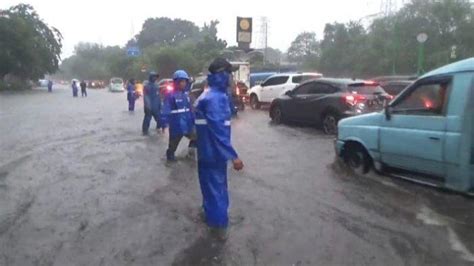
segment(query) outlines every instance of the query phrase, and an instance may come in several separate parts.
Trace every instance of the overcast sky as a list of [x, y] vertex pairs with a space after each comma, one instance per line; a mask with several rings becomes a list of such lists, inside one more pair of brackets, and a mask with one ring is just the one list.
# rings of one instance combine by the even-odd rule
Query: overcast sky
[[312, 0], [308, 1], [298, 0], [287, 1], [251, 0], [222, 1], [200, 0], [182, 0], [178, 1], [148, 0], [121, 1], [99, 0], [77, 0], [73, 1], [65, 0], [28, 0], [22, 1], [0, 0], [0, 8], [4, 9], [21, 2], [31, 4], [48, 24], [56, 27], [62, 32], [64, 39], [63, 58], [71, 55], [76, 44], [81, 41], [102, 43], [104, 45], [118, 45], [123, 46], [133, 35], [139, 32], [145, 19], [164, 16], [174, 18], [180, 18], [192, 21], [201, 26], [207, 21], [215, 19], [219, 20], [219, 37], [224, 39], [231, 45], [235, 44], [236, 16], [243, 16], [254, 17], [254, 40], [253, 47], [259, 47], [260, 17], [264, 16], [268, 18], [269, 26], [268, 45], [285, 51], [297, 34], [303, 31], [315, 31], [320, 39], [326, 22], [346, 22], [350, 20], [357, 20], [365, 16], [380, 12], [382, 0]]

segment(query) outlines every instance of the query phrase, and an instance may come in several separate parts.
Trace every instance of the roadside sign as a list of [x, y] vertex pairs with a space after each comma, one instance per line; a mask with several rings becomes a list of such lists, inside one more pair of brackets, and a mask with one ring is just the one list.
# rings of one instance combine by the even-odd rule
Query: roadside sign
[[420, 43], [425, 43], [428, 39], [428, 35], [425, 33], [421, 33], [417, 35], [417, 41]]
[[237, 17], [237, 37], [236, 35], [238, 46], [241, 48], [245, 50], [249, 50], [250, 48], [250, 44], [252, 41], [252, 18]]
[[127, 48], [127, 56], [132, 57], [138, 57], [140, 55], [140, 51], [138, 47], [131, 47]]

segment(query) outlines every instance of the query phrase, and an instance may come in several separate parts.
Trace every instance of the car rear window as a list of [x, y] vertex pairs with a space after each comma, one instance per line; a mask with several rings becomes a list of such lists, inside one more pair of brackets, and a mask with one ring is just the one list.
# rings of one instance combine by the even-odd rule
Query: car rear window
[[404, 85], [387, 85], [383, 87], [384, 91], [391, 95], [397, 95], [407, 87]]
[[301, 83], [308, 80], [320, 78], [320, 76], [318, 75], [301, 75], [297, 76], [294, 76], [292, 79], [292, 83], [300, 84]]
[[348, 86], [348, 90], [351, 92], [355, 92], [354, 93], [366, 95], [375, 94], [384, 94], [386, 93], [383, 88], [377, 85], [356, 84], [355, 84], [351, 84]]

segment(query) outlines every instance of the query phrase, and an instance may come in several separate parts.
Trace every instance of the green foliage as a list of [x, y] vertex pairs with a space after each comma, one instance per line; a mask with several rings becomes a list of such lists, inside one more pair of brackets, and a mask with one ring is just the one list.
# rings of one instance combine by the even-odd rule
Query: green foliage
[[144, 22], [142, 30], [136, 37], [139, 47], [143, 49], [154, 45], [163, 46], [167, 45], [172, 46], [178, 44], [184, 40], [191, 39], [198, 39], [199, 29], [195, 24], [189, 21], [178, 19], [172, 19], [164, 17], [158, 18], [149, 18]]
[[299, 34], [296, 38], [291, 44], [290, 48], [288, 50], [288, 57], [292, 62], [296, 62], [301, 63], [310, 58], [315, 58], [319, 56], [320, 50], [319, 43], [316, 37], [316, 33], [312, 32], [304, 32]]
[[76, 48], [73, 56], [63, 61], [61, 68], [63, 76], [68, 78], [93, 79], [99, 79], [106, 80], [113, 76], [129, 78], [145, 79], [148, 71], [152, 70], [157, 71], [163, 77], [169, 77], [178, 69], [183, 69], [194, 75], [202, 72], [212, 59], [219, 55], [228, 44], [217, 37], [217, 29], [218, 21], [212, 21], [201, 29], [191, 22], [182, 20], [172, 20], [168, 18], [149, 19], [144, 23], [142, 31], [136, 37], [127, 43], [127, 47], [137, 45], [141, 47], [142, 56], [136, 57], [127, 57], [125, 48], [113, 47], [103, 47], [97, 44], [79, 44]]
[[50, 27], [44, 22], [30, 5], [20, 4], [7, 10], [0, 10], [0, 63], [0, 79], [2, 79], [7, 75], [11, 75], [25, 80], [29, 79], [34, 80], [42, 77], [46, 74], [54, 73], [58, 68], [62, 45], [61, 43], [62, 37], [59, 31], [55, 27]]
[[[429, 38], [425, 45], [426, 62], [424, 67], [427, 71], [450, 62], [474, 56], [474, 11], [469, 1], [463, 0], [412, 0], [396, 13], [394, 15], [375, 19], [367, 29], [355, 21], [346, 24], [336, 23], [326, 24], [323, 39], [320, 44], [321, 50], [319, 56], [309, 60], [313, 66], [319, 66], [319, 70], [325, 74], [333, 76], [362, 77], [391, 74], [413, 74], [417, 71], [418, 44], [416, 37], [419, 33], [424, 32], [428, 34]], [[452, 46], [456, 46], [456, 58], [451, 58]]]

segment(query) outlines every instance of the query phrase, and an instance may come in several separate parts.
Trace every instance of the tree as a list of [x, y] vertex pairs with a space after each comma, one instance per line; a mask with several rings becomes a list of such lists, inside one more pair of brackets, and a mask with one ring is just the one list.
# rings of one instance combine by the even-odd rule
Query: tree
[[141, 32], [136, 36], [136, 40], [139, 47], [143, 49], [153, 45], [166, 46], [174, 46], [187, 39], [197, 39], [199, 34], [199, 28], [193, 23], [189, 21], [178, 19], [172, 19], [164, 17], [158, 18], [149, 18], [144, 23]]
[[44, 22], [30, 5], [20, 4], [7, 10], [0, 10], [0, 50], [0, 79], [2, 79], [8, 74], [18, 77], [25, 80], [30, 79], [34, 80], [42, 77], [46, 74], [52, 74], [58, 69], [62, 45], [61, 41], [62, 39], [61, 33], [54, 27], [50, 27]]
[[[413, 74], [417, 71], [418, 44], [416, 37], [419, 33], [424, 32], [428, 34], [429, 38], [425, 45], [426, 71], [448, 63], [454, 60], [474, 56], [474, 11], [469, 1], [461, 0], [442, 0], [438, 1], [412, 0], [393, 15], [381, 17], [374, 20], [368, 28], [364, 29], [359, 23], [353, 22], [344, 24], [338, 23], [327, 24], [324, 31], [324, 35], [321, 45], [320, 68], [327, 75], [358, 77], [368, 77], [378, 75], [397, 74]], [[451, 58], [451, 50], [455, 45], [457, 58]]]
[[288, 50], [288, 57], [292, 62], [296, 62], [301, 63], [309, 58], [314, 59], [318, 57], [320, 53], [320, 49], [318, 40], [316, 38], [316, 34], [313, 32], [304, 32], [299, 34], [296, 38], [291, 44], [290, 48]]

